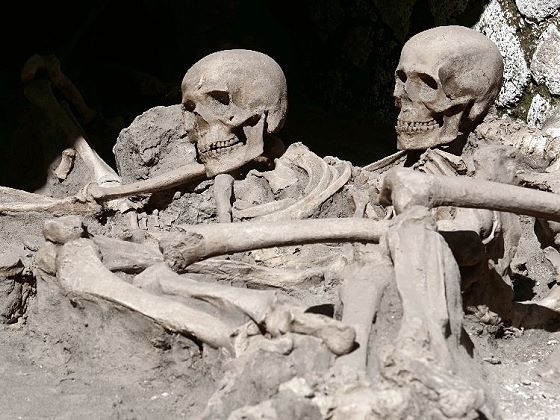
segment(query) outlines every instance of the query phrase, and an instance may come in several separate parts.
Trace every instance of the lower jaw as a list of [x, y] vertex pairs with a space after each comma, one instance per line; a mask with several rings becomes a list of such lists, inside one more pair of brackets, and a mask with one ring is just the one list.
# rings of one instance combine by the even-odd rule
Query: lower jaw
[[245, 146], [241, 147], [238, 147], [226, 152], [219, 153], [214, 157], [207, 156], [201, 157], [200, 161], [205, 165], [207, 176], [214, 176], [220, 173], [224, 173], [232, 171], [239, 168], [247, 163]]
[[397, 133], [397, 148], [400, 150], [423, 150], [452, 142], [455, 138], [449, 138], [449, 136], [445, 136], [442, 128], [420, 133], [409, 134], [407, 133]]

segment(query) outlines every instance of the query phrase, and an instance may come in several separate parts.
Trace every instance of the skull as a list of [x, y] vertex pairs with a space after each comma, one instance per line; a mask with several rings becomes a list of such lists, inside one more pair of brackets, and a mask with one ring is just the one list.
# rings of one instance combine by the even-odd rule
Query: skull
[[495, 44], [483, 35], [469, 28], [458, 26], [443, 26], [430, 29], [415, 35], [404, 45], [395, 74], [395, 83], [394, 96], [396, 105], [400, 110], [396, 127], [399, 150], [421, 150], [451, 143], [461, 135], [467, 133], [484, 117], [500, 90], [503, 72], [503, 60]]
[[251, 161], [263, 153], [265, 135], [274, 133], [282, 128], [287, 113], [287, 90], [285, 77], [281, 68], [273, 59], [262, 53], [240, 49], [215, 52], [201, 59], [188, 70], [182, 81], [182, 102], [188, 137], [196, 145], [198, 160], [205, 166], [208, 177], [236, 169]]

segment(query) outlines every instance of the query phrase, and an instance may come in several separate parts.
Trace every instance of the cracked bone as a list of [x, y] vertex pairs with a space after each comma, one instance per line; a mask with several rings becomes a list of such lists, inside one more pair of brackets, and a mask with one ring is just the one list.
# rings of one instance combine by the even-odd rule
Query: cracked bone
[[[421, 207], [413, 207], [399, 217], [396, 224], [392, 226], [387, 235], [387, 242], [394, 265], [396, 285], [402, 302], [403, 316], [397, 342], [401, 344], [401, 351], [415, 358], [431, 360], [443, 368], [451, 368], [451, 348], [459, 346], [462, 326], [462, 310], [459, 269], [449, 247], [442, 236], [437, 232], [428, 209]], [[454, 343], [447, 340], [449, 336], [453, 338]]]
[[217, 308], [229, 318], [233, 318], [239, 311], [264, 328], [274, 337], [290, 332], [316, 336], [324, 340], [326, 344], [335, 355], [347, 354], [352, 348], [355, 336], [353, 329], [336, 320], [322, 315], [305, 312], [305, 308], [298, 302], [281, 295], [278, 291], [239, 288], [213, 283], [199, 282], [180, 275], [171, 270], [166, 264], [158, 264], [149, 268], [135, 278], [134, 284], [140, 287], [159, 294], [192, 298], [207, 301]]
[[165, 190], [188, 183], [206, 179], [206, 174], [204, 165], [197, 163], [191, 163], [153, 177], [152, 178], [118, 186], [110, 186], [106, 187], [93, 184], [87, 185], [87, 193], [91, 195], [96, 201], [107, 201], [147, 193], [151, 193]]
[[102, 236], [94, 236], [92, 239], [100, 251], [103, 263], [110, 271], [120, 271], [130, 273], [137, 273], [155, 264], [163, 262], [163, 256], [157, 247], [157, 244], [144, 243], [140, 244]]
[[214, 256], [265, 248], [326, 242], [355, 242], [378, 243], [387, 228], [389, 222], [354, 218], [315, 219], [288, 221], [279, 221], [272, 225], [267, 222], [249, 222], [233, 223], [225, 225], [218, 224], [196, 225], [179, 225], [185, 233], [170, 233], [164, 232], [152, 234], [159, 242], [166, 261], [177, 271], [181, 271], [193, 263]]
[[138, 312], [150, 318], [168, 330], [183, 333], [194, 336], [213, 347], [223, 347], [227, 349], [233, 354], [233, 348], [230, 336], [233, 332], [230, 327], [218, 319], [202, 311], [194, 309], [167, 297], [153, 295], [121, 279], [106, 268], [100, 260], [97, 249], [92, 241], [85, 239], [80, 239], [66, 243], [60, 248], [57, 259], [57, 269], [56, 273], [62, 287], [69, 292], [84, 298], [99, 298], [113, 302]]
[[28, 212], [32, 212], [47, 213], [55, 215], [59, 215], [80, 214], [84, 215], [97, 213], [101, 210], [101, 206], [94, 201], [79, 193], [75, 196], [57, 199], [38, 194], [13, 189], [6, 187], [0, 187], [0, 197], [14, 197], [17, 201], [0, 203], [0, 214], [6, 214]]
[[557, 194], [539, 191], [507, 184], [464, 177], [437, 176], [419, 173], [406, 168], [394, 168], [389, 171], [385, 177], [380, 195], [380, 201], [385, 205], [392, 204], [397, 212], [401, 213], [406, 209], [416, 205], [427, 207], [449, 206], [491, 210], [526, 215], [553, 221], [560, 221], [560, 198]]
[[50, 83], [44, 80], [33, 80], [27, 84], [24, 90], [25, 95], [28, 100], [45, 112], [54, 123], [60, 126], [66, 136], [68, 143], [72, 145], [83, 160], [92, 172], [95, 182], [100, 183], [120, 183], [120, 178], [116, 172], [105, 162], [101, 158], [89, 144], [85, 137], [84, 131], [70, 114], [64, 108], [58, 101], [52, 91]]

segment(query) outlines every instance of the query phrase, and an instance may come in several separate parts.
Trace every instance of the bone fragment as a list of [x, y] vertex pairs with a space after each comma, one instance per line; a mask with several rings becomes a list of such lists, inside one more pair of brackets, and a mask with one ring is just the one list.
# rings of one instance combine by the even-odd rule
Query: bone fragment
[[246, 263], [245, 262], [228, 259], [211, 258], [210, 259], [194, 263], [188, 266], [186, 271], [195, 275], [209, 276], [217, 280], [230, 282], [241, 281], [249, 286], [265, 286], [288, 290], [295, 286], [306, 284], [318, 283], [324, 279], [324, 272], [320, 267], [307, 269], [271, 268], [266, 266]]
[[84, 230], [81, 218], [77, 216], [64, 216], [59, 218], [46, 221], [43, 230], [43, 234], [46, 240], [56, 244], [63, 244], [69, 241], [80, 238], [83, 234]]
[[500, 211], [526, 215], [553, 221], [560, 221], [560, 197], [556, 194], [500, 183], [465, 177], [455, 177], [437, 176], [418, 173], [406, 168], [395, 168], [390, 170], [384, 180], [379, 200], [385, 205], [392, 204], [398, 214], [406, 209], [415, 205], [428, 207], [449, 206], [462, 207]]
[[66, 244], [59, 250], [57, 261], [57, 276], [62, 286], [69, 292], [74, 293], [84, 298], [99, 298], [113, 302], [138, 312], [152, 319], [167, 329], [173, 331], [189, 334], [214, 347], [223, 347], [234, 353], [230, 339], [231, 329], [214, 317], [168, 298], [151, 294], [121, 279], [109, 271], [100, 260], [93, 242], [85, 239], [80, 239]]
[[218, 222], [223, 223], [228, 223], [232, 221], [232, 203], [231, 205], [233, 190], [233, 186], [234, 178], [225, 172], [224, 174], [218, 174], [214, 180], [213, 190], [216, 206]]
[[76, 152], [73, 148], [68, 148], [63, 151], [61, 156], [61, 160], [54, 172], [57, 178], [61, 181], [65, 180], [71, 171], [74, 164], [75, 154], [76, 156]]
[[180, 225], [186, 233], [152, 233], [158, 240], [167, 262], [177, 271], [183, 270], [192, 263], [214, 256], [278, 246], [296, 245], [326, 242], [368, 242], [377, 243], [387, 228], [389, 222], [364, 219], [348, 218], [346, 219], [314, 219], [295, 221], [281, 221], [271, 224], [267, 222], [246, 222], [223, 225], [218, 224], [210, 225]]
[[137, 273], [155, 264], [163, 262], [163, 256], [155, 244], [140, 244], [102, 236], [94, 236], [93, 241], [97, 246], [101, 254], [103, 263], [110, 271], [120, 271], [130, 273]]

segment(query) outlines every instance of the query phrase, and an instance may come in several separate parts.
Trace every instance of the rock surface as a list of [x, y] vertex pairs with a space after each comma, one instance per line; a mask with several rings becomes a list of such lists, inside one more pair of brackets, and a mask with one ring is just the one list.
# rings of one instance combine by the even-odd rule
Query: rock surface
[[516, 29], [507, 21], [510, 19], [509, 12], [503, 8], [497, 0], [493, 0], [487, 7], [480, 19], [474, 28], [482, 33], [492, 40], [497, 46], [504, 59], [504, 75], [503, 84], [498, 98], [496, 104], [503, 107], [515, 105], [519, 101], [530, 78], [530, 72], [519, 40], [516, 36]]
[[167, 107], [160, 106], [148, 110], [136, 118], [129, 127], [122, 130], [113, 149], [118, 171], [125, 183], [143, 179], [174, 169], [181, 165], [193, 162], [196, 157], [195, 147], [187, 140], [182, 119], [181, 104]]
[[536, 21], [540, 21], [556, 13], [556, 12], [560, 7], [560, 0], [516, 0], [515, 2], [517, 7], [522, 15], [528, 18]]
[[536, 94], [533, 98], [528, 112], [527, 119], [527, 123], [529, 127], [534, 128], [542, 128], [543, 124], [551, 114], [553, 110], [549, 101], [539, 94]]
[[555, 25], [550, 24], [539, 39], [538, 44], [532, 59], [531, 68], [531, 72], [536, 82], [540, 84], [544, 83], [552, 95], [560, 95], [560, 32]]

